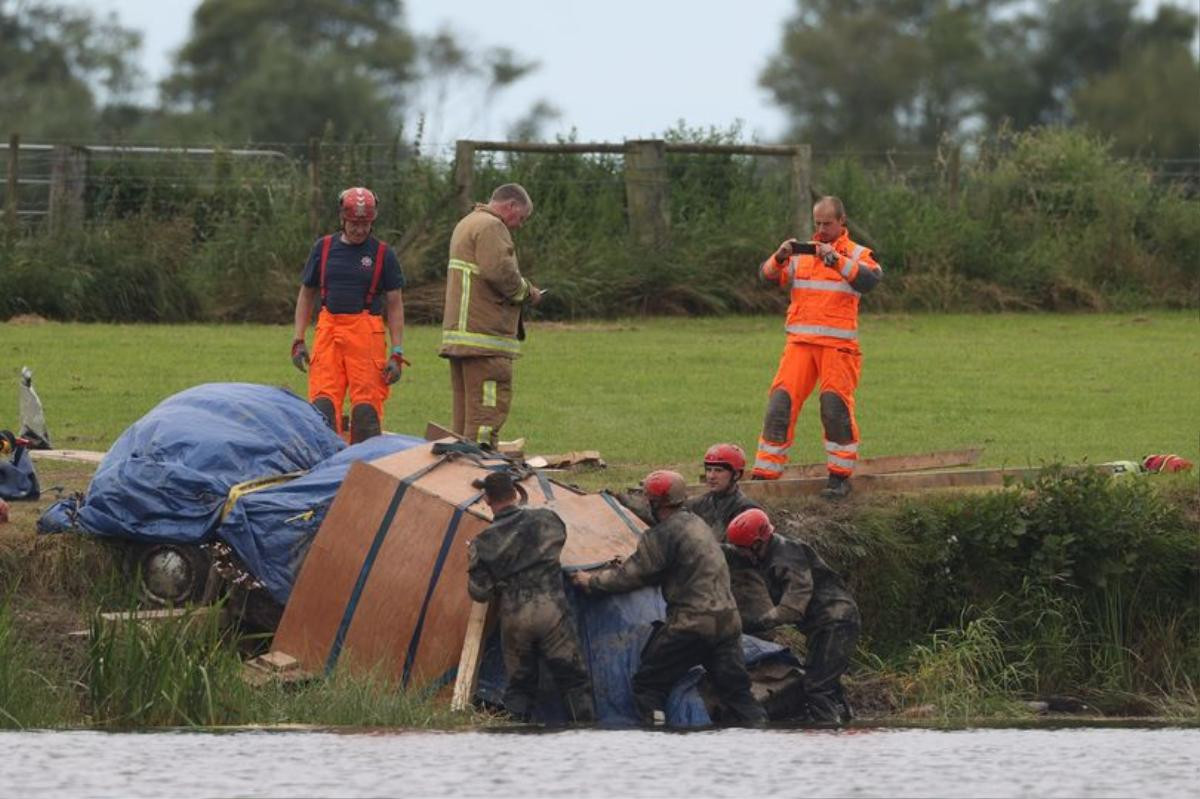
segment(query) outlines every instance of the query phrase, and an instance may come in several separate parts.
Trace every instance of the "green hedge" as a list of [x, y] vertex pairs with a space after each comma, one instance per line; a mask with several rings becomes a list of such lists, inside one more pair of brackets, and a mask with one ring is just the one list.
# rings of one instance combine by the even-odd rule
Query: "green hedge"
[[[1146, 170], [1113, 157], [1105, 144], [1073, 130], [1047, 129], [980, 143], [964, 167], [953, 197], [947, 179], [926, 180], [935, 165], [907, 172], [842, 158], [814, 165], [816, 187], [844, 198], [855, 226], [869, 235], [887, 272], [884, 284], [863, 302], [874, 310], [1126, 309], [1200, 306], [1200, 201], [1174, 186], [1155, 182]], [[87, 195], [88, 220], [77, 230], [8, 230], [0, 247], [0, 319], [27, 312], [62, 320], [142, 321], [233, 320], [287, 322], [291, 314], [300, 267], [312, 243], [309, 172], [303, 159], [242, 162], [220, 153], [209, 159], [118, 160], [93, 165]], [[535, 200], [536, 214], [516, 238], [523, 267], [539, 284], [555, 287], [539, 314], [560, 319], [648, 314], [778, 311], [786, 298], [757, 281], [756, 266], [791, 231], [790, 167], [784, 159], [672, 154], [668, 156], [672, 226], [670, 245], [658, 251], [635, 244], [628, 233], [622, 158], [608, 155], [484, 154], [475, 165], [478, 195], [507, 180], [523, 182]], [[333, 199], [343, 185], [368, 184], [382, 196], [378, 233], [400, 247], [409, 285], [406, 304], [411, 320], [439, 319], [448, 238], [456, 220], [452, 164], [418, 156], [400, 141], [385, 145], [323, 146], [316, 174], [329, 211], [319, 224], [334, 226]], [[675, 137], [728, 143], [737, 135], [680, 131]]]

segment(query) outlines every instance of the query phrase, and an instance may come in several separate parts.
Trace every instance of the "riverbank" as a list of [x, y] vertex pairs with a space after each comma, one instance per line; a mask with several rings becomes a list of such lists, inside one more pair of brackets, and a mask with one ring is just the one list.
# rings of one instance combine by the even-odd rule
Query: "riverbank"
[[[1114, 479], [1098, 472], [1052, 472], [1032, 484], [993, 492], [861, 497], [839, 505], [804, 498], [770, 508], [782, 533], [809, 539], [848, 579], [864, 614], [864, 635], [846, 688], [863, 724], [938, 726], [1037, 724], [1040, 719], [1095, 720], [1129, 716], [1190, 723], [1200, 718], [1198, 617], [1200, 500], [1190, 475]], [[14, 504], [12, 523], [0, 527], [0, 578], [6, 588], [0, 623], [0, 727], [135, 727], [250, 723], [449, 728], [500, 723], [494, 717], [449, 712], [443, 696], [399, 694], [380, 681], [338, 675], [303, 686], [252, 688], [242, 681], [239, 654], [261, 641], [238, 640], [213, 623], [177, 624], [158, 637], [133, 624], [103, 628], [95, 622], [95, 612], [129, 607], [131, 592], [118, 555], [110, 545], [75, 536], [34, 536], [34, 525], [43, 502]], [[43, 485], [84, 491], [91, 467], [48, 463], [40, 469]], [[802, 637], [787, 641], [801, 651]]]

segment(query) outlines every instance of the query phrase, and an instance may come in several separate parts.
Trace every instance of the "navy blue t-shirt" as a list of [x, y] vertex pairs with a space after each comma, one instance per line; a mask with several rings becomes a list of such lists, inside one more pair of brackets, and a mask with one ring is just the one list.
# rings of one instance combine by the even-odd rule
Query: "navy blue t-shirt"
[[[375, 270], [375, 261], [380, 241], [371, 235], [360, 246], [343, 243], [340, 234], [334, 234], [326, 267], [326, 279], [327, 295], [323, 304], [333, 314], [356, 314], [362, 312]], [[386, 250], [382, 272], [370, 310], [373, 315], [381, 315], [384, 307], [384, 295], [387, 291], [403, 289], [405, 281], [399, 262], [390, 245]], [[320, 261], [324, 238], [316, 240], [302, 273], [302, 284], [307, 287], [320, 288]]]

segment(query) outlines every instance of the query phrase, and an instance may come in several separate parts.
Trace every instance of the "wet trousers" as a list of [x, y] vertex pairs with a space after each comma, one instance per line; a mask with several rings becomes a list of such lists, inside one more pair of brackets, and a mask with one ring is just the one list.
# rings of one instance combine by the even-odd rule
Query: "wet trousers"
[[568, 721], [593, 722], [595, 715], [592, 685], [575, 628], [563, 607], [549, 600], [534, 600], [511, 612], [502, 612], [500, 624], [503, 655], [508, 681], [504, 696], [505, 707], [517, 718], [528, 718], [533, 709], [538, 687], [540, 662], [545, 662], [561, 698]]
[[752, 479], [777, 479], [782, 476], [794, 438], [795, 425], [802, 406], [814, 387], [819, 384], [820, 408], [828, 473], [842, 477], [851, 477], [858, 458], [859, 433], [854, 414], [854, 393], [858, 384], [861, 366], [861, 353], [851, 349], [796, 342], [787, 342], [768, 394], [768, 404], [752, 474]]
[[849, 705], [845, 698], [840, 679], [847, 668], [859, 635], [860, 625], [856, 622], [840, 622], [820, 626], [806, 634], [807, 642], [807, 654], [804, 667], [805, 673], [803, 681], [805, 696], [811, 720], [819, 722], [847, 722], [851, 714]]
[[716, 640], [695, 633], [677, 630], [667, 624], [659, 624], [642, 651], [640, 665], [632, 680], [635, 705], [639, 716], [645, 723], [653, 723], [654, 711], [664, 711], [671, 688], [696, 664], [705, 668], [712, 687], [729, 717], [721, 721], [757, 724], [767, 721], [765, 711], [752, 695], [739, 635]]
[[342, 435], [342, 406], [348, 392], [351, 406], [351, 417], [364, 428], [373, 427], [373, 433], [378, 433], [383, 423], [383, 405], [390, 393], [383, 374], [387, 364], [386, 336], [382, 318], [365, 311], [358, 314], [333, 314], [322, 308], [318, 316], [309, 373], [309, 401], [321, 409], [322, 404], [329, 407], [332, 416], [331, 425], [338, 434]]
[[506, 420], [511, 406], [512, 390], [513, 359], [501, 356], [484, 356], [480, 357], [449, 357], [453, 406], [453, 431], [471, 440], [496, 447], [499, 440], [499, 430]]

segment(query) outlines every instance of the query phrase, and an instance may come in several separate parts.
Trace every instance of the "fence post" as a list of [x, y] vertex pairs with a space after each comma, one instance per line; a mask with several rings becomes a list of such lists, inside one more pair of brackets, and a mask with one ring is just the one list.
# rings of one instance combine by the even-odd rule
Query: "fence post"
[[473, 204], [473, 187], [475, 144], [472, 140], [458, 140], [456, 144], [454, 177], [456, 193], [456, 206], [460, 216], [464, 216], [471, 211]]
[[792, 162], [792, 187], [794, 202], [794, 236], [803, 241], [811, 239], [813, 233], [812, 220], [811, 146], [807, 144], [796, 144]]
[[638, 245], [658, 248], [667, 244], [670, 229], [669, 184], [665, 159], [665, 142], [661, 140], [634, 140], [625, 142], [625, 180], [630, 229], [634, 240]]
[[957, 144], [951, 148], [947, 168], [948, 177], [947, 186], [949, 203], [952, 208], [957, 207], [958, 202], [961, 158], [961, 149]]
[[87, 149], [68, 145], [55, 147], [53, 151], [49, 193], [48, 222], [52, 230], [60, 231], [66, 228], [80, 225], [84, 217], [84, 191], [87, 179]]
[[5, 203], [6, 222], [10, 229], [15, 229], [17, 225], [17, 218], [19, 207], [18, 193], [19, 189], [19, 159], [20, 137], [18, 133], [11, 133], [9, 141]]
[[316, 238], [321, 232], [322, 207], [323, 203], [320, 185], [320, 169], [321, 147], [320, 139], [311, 137], [309, 143], [309, 218], [311, 235]]

